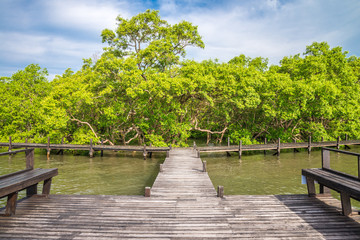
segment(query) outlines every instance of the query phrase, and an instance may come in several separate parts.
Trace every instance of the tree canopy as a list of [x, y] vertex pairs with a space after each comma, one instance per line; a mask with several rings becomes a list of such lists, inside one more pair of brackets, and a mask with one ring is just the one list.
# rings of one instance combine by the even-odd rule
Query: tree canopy
[[152, 144], [156, 146], [165, 146], [169, 145], [186, 146], [190, 138], [204, 138], [208, 142], [221, 142], [227, 135], [234, 144], [241, 140], [246, 144], [262, 142], [266, 138], [270, 141], [280, 137], [283, 141], [306, 140], [310, 135], [315, 140], [333, 140], [338, 136], [348, 135], [353, 138], [359, 138], [360, 132], [360, 87], [360, 58], [354, 56], [348, 57], [347, 52], [338, 47], [331, 48], [326, 42], [316, 42], [306, 47], [304, 53], [284, 57], [278, 65], [268, 66], [268, 59], [262, 57], [252, 58], [242, 55], [236, 56], [228, 62], [219, 62], [215, 60], [207, 60], [200, 62], [184, 59], [188, 46], [204, 48], [204, 44], [195, 26], [185, 21], [172, 25], [161, 19], [158, 11], [148, 10], [129, 19], [117, 18], [118, 25], [115, 31], [107, 29], [102, 31], [102, 41], [108, 44], [100, 58], [96, 61], [85, 59], [82, 68], [74, 73], [70, 68], [52, 81], [47, 81], [47, 71], [36, 64], [32, 64], [8, 77], [0, 77], [0, 141], [6, 141], [10, 135], [16, 141], [23, 141], [27, 138], [35, 142], [45, 142], [47, 137], [59, 142], [63, 136], [68, 143], [88, 143], [91, 137], [96, 141], [103, 140], [110, 144]]

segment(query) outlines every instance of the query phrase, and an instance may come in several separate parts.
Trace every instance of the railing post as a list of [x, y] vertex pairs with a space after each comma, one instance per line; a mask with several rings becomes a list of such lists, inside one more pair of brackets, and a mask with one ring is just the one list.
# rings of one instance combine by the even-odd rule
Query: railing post
[[[267, 138], [265, 137], [264, 142], [265, 146], [267, 143]], [[266, 155], [266, 150], [264, 150], [264, 155]]]
[[277, 153], [278, 157], [280, 154], [280, 142], [281, 142], [280, 138], [278, 138], [277, 151]]
[[239, 143], [239, 150], [238, 148], [239, 154], [239, 159], [241, 159], [242, 155], [242, 140], [240, 140]]
[[8, 152], [11, 152], [12, 150], [12, 139], [10, 135], [9, 138], [9, 145]]
[[311, 151], [311, 136], [309, 136], [308, 141], [308, 152], [310, 155]]
[[92, 158], [93, 156], [93, 139], [90, 139], [89, 153], [89, 157]]
[[200, 152], [201, 151], [197, 150], [197, 158], [200, 158]]
[[330, 169], [330, 151], [325, 149], [322, 149], [322, 168]]
[[145, 195], [144, 193], [145, 197], [150, 197], [151, 195], [151, 188], [149, 187], [145, 187]]
[[50, 137], [48, 137], [47, 140], [47, 158], [49, 161], [50, 157], [50, 150], [51, 152], [50, 145]]
[[345, 141], [348, 141], [348, 134], [345, 134]]
[[[150, 159], [151, 157], [152, 159], [152, 152], [151, 151], [148, 153]], [[152, 147], [152, 143], [150, 143], [149, 146]]]
[[25, 151], [26, 157], [26, 169], [33, 169], [34, 167], [34, 149], [28, 149]]
[[[28, 142], [28, 138], [25, 138], [25, 144], [29, 143]], [[26, 146], [25, 149], [28, 149]]]
[[144, 144], [143, 155], [144, 160], [148, 159], [147, 158], [147, 155], [146, 144]]
[[230, 137], [228, 137], [227, 140], [228, 148], [230, 145]]
[[201, 162], [203, 163], [203, 172], [207, 172], [207, 170], [206, 161]]
[[[64, 137], [62, 137], [61, 142], [62, 146], [64, 143]], [[60, 154], [63, 155], [64, 150], [62, 149], [60, 149]]]
[[[100, 153], [100, 156], [103, 157], [103, 148]], [[101, 138], [101, 146], [103, 146], [103, 140]]]
[[337, 143], [336, 148], [339, 149], [340, 147], [340, 136], [338, 136], [337, 139]]
[[196, 149], [196, 143], [197, 142], [193, 141], [193, 148]]
[[360, 156], [358, 156], [358, 177], [360, 180]]
[[217, 193], [217, 197], [223, 198], [224, 192], [224, 187], [222, 186], [218, 186]]

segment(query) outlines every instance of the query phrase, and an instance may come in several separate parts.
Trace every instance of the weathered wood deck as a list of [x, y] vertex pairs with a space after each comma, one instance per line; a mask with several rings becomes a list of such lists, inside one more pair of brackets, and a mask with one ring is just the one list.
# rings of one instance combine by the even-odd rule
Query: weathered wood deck
[[173, 150], [164, 163], [163, 172], [159, 174], [152, 188], [151, 197], [135, 196], [104, 196], [52, 195], [48, 198], [33, 197], [26, 199], [18, 204], [16, 217], [0, 217], [0, 238], [5, 239], [124, 239], [133, 238], [140, 239], [144, 238], [161, 239], [202, 239], [206, 238], [219, 239], [281, 239], [360, 239], [360, 224], [354, 219], [341, 215], [341, 208], [328, 205], [325, 202], [339, 204], [332, 197], [310, 198], [305, 195], [269, 196], [227, 196], [218, 199], [206, 172], [202, 172], [202, 165], [201, 161], [192, 150]]

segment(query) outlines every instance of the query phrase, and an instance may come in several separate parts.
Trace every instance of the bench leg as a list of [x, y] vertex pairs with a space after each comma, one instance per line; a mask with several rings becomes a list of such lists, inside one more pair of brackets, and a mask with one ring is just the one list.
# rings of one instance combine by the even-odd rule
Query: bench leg
[[35, 184], [31, 186], [26, 189], [26, 193], [27, 197], [29, 197], [33, 195], [36, 195], [37, 193], [37, 185], [39, 184]]
[[316, 196], [315, 184], [314, 179], [310, 178], [311, 177], [306, 177], [307, 184], [308, 194], [309, 197], [313, 197]]
[[319, 190], [320, 194], [331, 194], [330, 188], [328, 188], [321, 184], [319, 184], [319, 188], [321, 188]]
[[18, 194], [18, 192], [15, 192], [8, 195], [7, 203], [5, 211], [5, 216], [8, 216], [15, 215], [16, 205], [17, 198]]
[[342, 213], [343, 215], [347, 216], [352, 213], [352, 211], [350, 197], [347, 193], [340, 193], [341, 197]]
[[43, 189], [42, 194], [45, 195], [49, 195], [50, 193], [52, 178], [44, 180]]

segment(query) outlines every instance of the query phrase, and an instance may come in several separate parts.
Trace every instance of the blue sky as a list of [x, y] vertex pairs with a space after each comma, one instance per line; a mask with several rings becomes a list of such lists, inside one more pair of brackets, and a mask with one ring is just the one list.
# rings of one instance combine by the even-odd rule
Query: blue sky
[[315, 41], [327, 41], [331, 47], [341, 46], [352, 55], [360, 56], [360, 0], [231, 0], [227, 1], [203, 0], [183, 0], [179, 1], [167, 0], [152, 1], [148, 0], [0, 0], [0, 76], [10, 76], [15, 72], [32, 63], [38, 64], [42, 67], [48, 69], [51, 79], [57, 74], [62, 74], [68, 67], [76, 71], [81, 68], [83, 58], [95, 57], [100, 55], [105, 44], [101, 44], [101, 31], [106, 28], [115, 29], [116, 25], [115, 17], [119, 15], [128, 18], [148, 9], [155, 9], [160, 10], [160, 15], [171, 24], [184, 20], [189, 21], [196, 25], [205, 43], [205, 49], [188, 48], [187, 58], [199, 61], [212, 58], [226, 61], [241, 54], [251, 57], [259, 56], [268, 58], [271, 64], [278, 64], [283, 57], [305, 52], [305, 47]]

